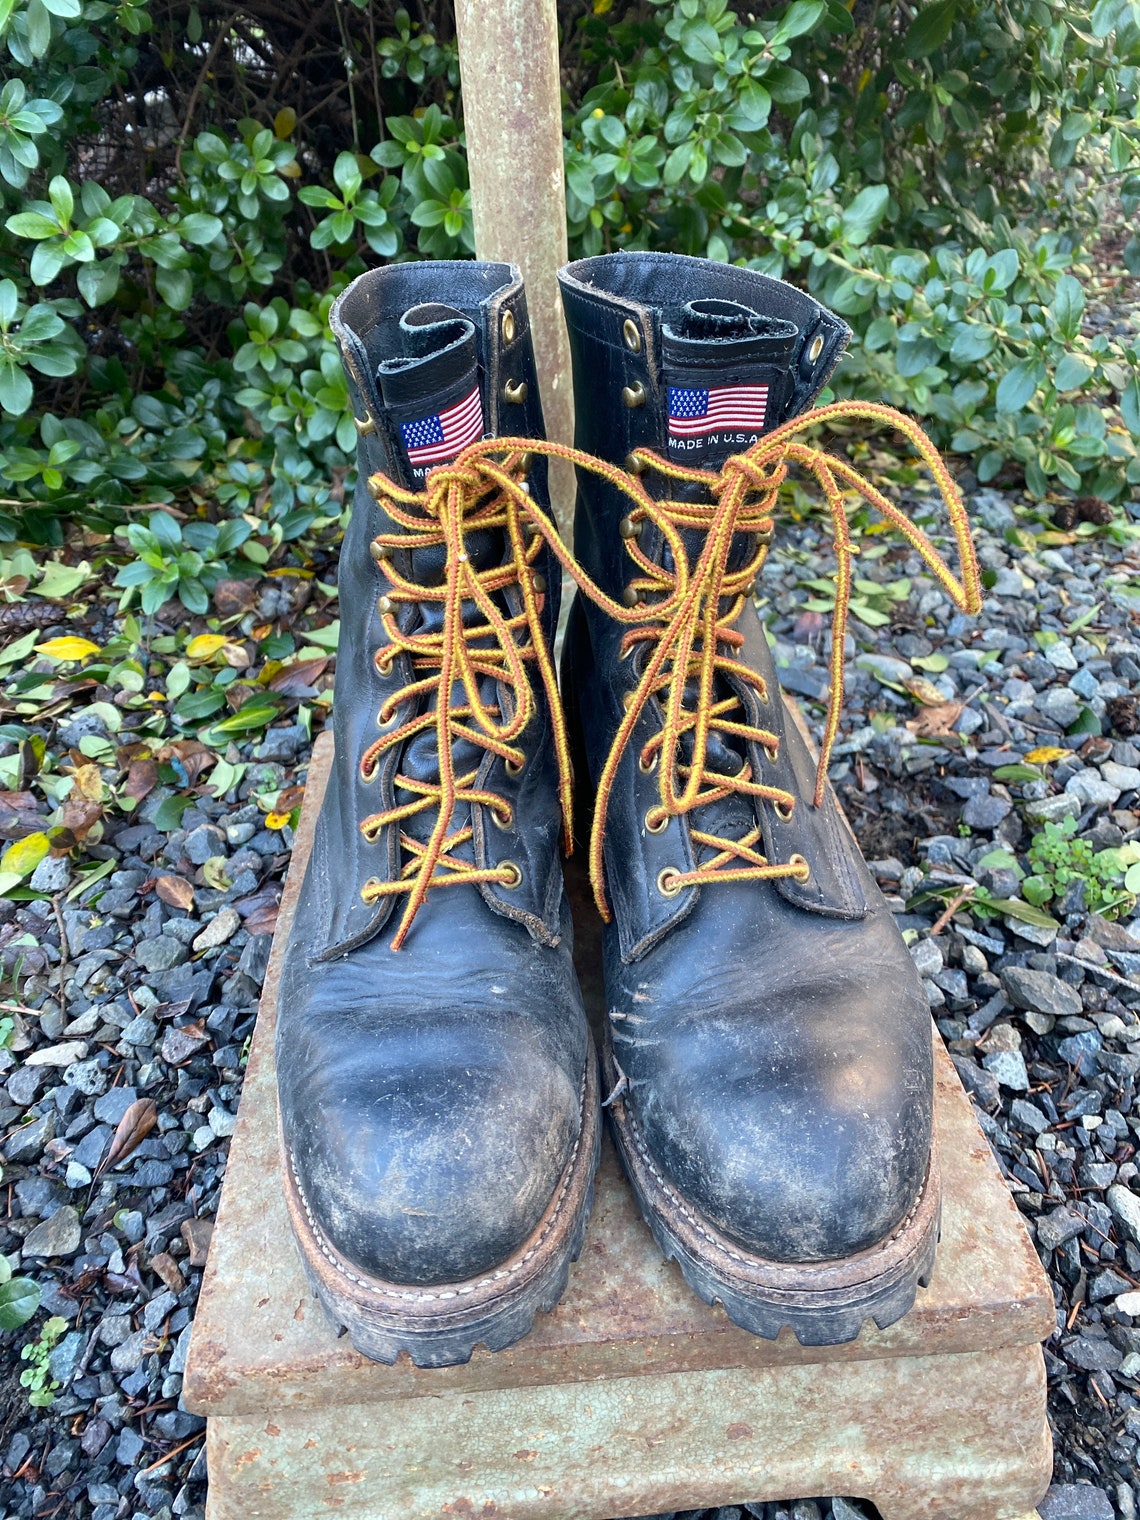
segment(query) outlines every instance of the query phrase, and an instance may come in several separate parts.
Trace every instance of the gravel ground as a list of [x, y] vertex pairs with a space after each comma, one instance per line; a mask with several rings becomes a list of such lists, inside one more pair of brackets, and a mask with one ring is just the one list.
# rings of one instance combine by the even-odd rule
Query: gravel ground
[[[1030, 840], [1046, 821], [1074, 817], [1078, 836], [1100, 851], [1140, 837], [1140, 555], [1128, 539], [1046, 534], [1047, 546], [1017, 536], [1034, 527], [997, 491], [975, 490], [970, 504], [991, 594], [980, 618], [957, 616], [904, 544], [869, 537], [860, 596], [877, 627], [852, 619], [847, 712], [831, 775], [913, 948], [937, 1022], [1049, 1272], [1057, 1302], [1057, 1332], [1046, 1347], [1057, 1465], [1043, 1520], [1133, 1520], [1140, 1502], [1140, 1205], [1135, 1158], [1140, 1132], [1140, 914], [1113, 922], [1090, 912], [1079, 884], [1049, 906], [1061, 928], [946, 909], [971, 892], [1012, 899]], [[0, 1132], [7, 1206], [0, 1244], [43, 1289], [43, 1308], [31, 1325], [0, 1337], [0, 1512], [7, 1517], [203, 1517], [205, 1496], [204, 1422], [179, 1408], [182, 1367], [292, 835], [267, 828], [252, 794], [303, 783], [309, 741], [302, 727], [284, 726], [233, 752], [253, 764], [236, 795], [197, 802], [173, 833], [154, 827], [162, 787], [111, 837], [117, 872], [68, 905], [69, 862], [43, 861], [32, 882], [53, 900], [0, 906], [4, 996], [18, 1007], [10, 1050], [0, 1050]], [[760, 585], [786, 684], [814, 718], [825, 680], [828, 614], [804, 606], [830, 568], [825, 529], [812, 517], [787, 532]], [[699, 1512], [720, 1520], [864, 1520], [875, 1512], [857, 1501], [818, 1499]], [[18, 1352], [52, 1314], [67, 1322], [47, 1361], [58, 1390], [49, 1408], [29, 1409]], [[129, 1129], [144, 1137], [118, 1162], [110, 1146]], [[75, 743], [88, 719], [80, 715], [56, 738]], [[1063, 754], [1009, 774], [1047, 746]]]

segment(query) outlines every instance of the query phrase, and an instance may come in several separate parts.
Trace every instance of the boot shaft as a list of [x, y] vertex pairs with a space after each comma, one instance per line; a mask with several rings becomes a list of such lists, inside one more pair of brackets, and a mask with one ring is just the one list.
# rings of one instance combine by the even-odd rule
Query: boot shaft
[[[574, 366], [577, 447], [631, 469], [635, 449], [647, 449], [679, 464], [713, 470], [783, 422], [809, 408], [828, 379], [851, 335], [846, 324], [804, 293], [779, 280], [751, 271], [682, 255], [638, 253], [602, 256], [567, 265], [559, 274]], [[617, 598], [629, 565], [615, 547], [614, 522], [626, 514], [628, 503], [606, 483], [581, 477], [575, 527], [575, 550], [586, 571]], [[666, 494], [664, 481], [649, 479], [651, 494]]]

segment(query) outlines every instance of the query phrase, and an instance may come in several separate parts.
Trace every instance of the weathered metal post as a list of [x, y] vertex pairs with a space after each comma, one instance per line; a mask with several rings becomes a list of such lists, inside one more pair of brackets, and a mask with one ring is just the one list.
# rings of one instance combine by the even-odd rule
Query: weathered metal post
[[[567, 256], [557, 11], [555, 0], [456, 0], [456, 16], [477, 257], [519, 263], [525, 279], [548, 435], [557, 441], [573, 441], [573, 406], [568, 345], [555, 273]], [[568, 527], [573, 507], [573, 475], [568, 466], [551, 471], [552, 496], [560, 525]]]

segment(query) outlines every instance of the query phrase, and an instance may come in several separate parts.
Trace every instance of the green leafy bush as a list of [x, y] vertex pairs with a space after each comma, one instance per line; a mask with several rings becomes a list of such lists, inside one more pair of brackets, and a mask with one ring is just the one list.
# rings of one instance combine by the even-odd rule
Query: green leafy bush
[[[353, 274], [382, 259], [467, 257], [474, 245], [451, 5], [427, 0], [416, 19], [388, 0], [315, 0], [301, 28], [288, 8], [253, 0], [238, 14], [179, 0], [8, 0], [0, 6], [0, 46], [10, 57], [0, 114], [0, 536], [59, 543], [68, 518], [111, 534], [140, 502], [178, 506], [184, 545], [151, 544], [137, 523], [118, 536], [144, 608], [175, 590], [195, 610], [213, 571], [239, 549], [246, 560], [339, 515], [354, 437], [327, 317], [332, 296]], [[1056, 488], [1119, 499], [1140, 489], [1140, 335], [1086, 311], [1091, 251], [1101, 225], [1119, 232], [1113, 258], [1140, 275], [1140, 0], [930, 0], [914, 9], [885, 0], [777, 0], [749, 16], [719, 0], [568, 0], [562, 5], [568, 211], [572, 253], [655, 246], [737, 261], [800, 281], [851, 319], [857, 340], [836, 381], [848, 393], [891, 400], [925, 417], [942, 446], [971, 459], [981, 480], [1012, 474], [1040, 498]], [[245, 521], [251, 533], [224, 550], [228, 521]], [[217, 532], [204, 549], [192, 539], [195, 518]]]

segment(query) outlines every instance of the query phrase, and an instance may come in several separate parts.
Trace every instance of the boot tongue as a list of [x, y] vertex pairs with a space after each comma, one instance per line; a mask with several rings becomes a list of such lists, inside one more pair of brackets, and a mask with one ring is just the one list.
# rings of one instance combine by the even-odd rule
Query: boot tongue
[[737, 302], [699, 299], [667, 314], [662, 329], [662, 365], [667, 397], [667, 450], [669, 458], [704, 468], [716, 468], [731, 455], [740, 452], [780, 421], [791, 384], [790, 365], [799, 332], [794, 322], [763, 315]]
[[419, 488], [429, 471], [454, 459], [461, 449], [484, 435], [484, 409], [479, 377], [475, 326], [464, 314], [446, 305], [431, 303], [410, 308], [399, 321], [403, 355], [386, 360], [378, 366], [377, 377], [383, 401], [391, 416], [394, 435], [408, 485]]

